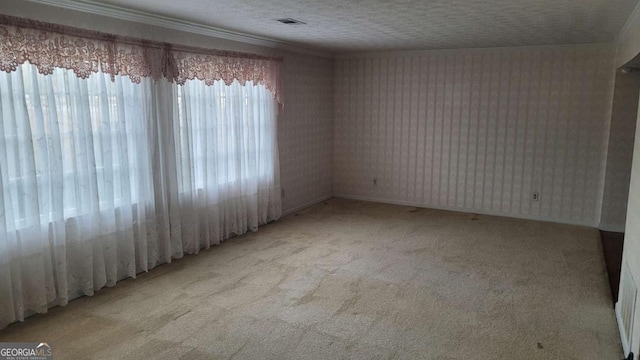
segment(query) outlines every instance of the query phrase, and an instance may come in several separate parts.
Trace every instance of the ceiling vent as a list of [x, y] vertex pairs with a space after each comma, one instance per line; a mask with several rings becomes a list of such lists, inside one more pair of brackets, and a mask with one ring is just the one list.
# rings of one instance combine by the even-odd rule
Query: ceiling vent
[[300, 25], [307, 24], [303, 22], [295, 19], [289, 18], [285, 18], [283, 19], [279, 19], [276, 21], [289, 25]]

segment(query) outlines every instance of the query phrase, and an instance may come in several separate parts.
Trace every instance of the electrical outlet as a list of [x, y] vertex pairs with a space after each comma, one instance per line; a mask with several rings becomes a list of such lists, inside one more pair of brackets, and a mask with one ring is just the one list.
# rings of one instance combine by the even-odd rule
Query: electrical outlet
[[373, 186], [377, 186], [377, 178], [373, 178], [372, 182], [373, 184]]
[[539, 201], [539, 192], [533, 192], [532, 196], [532, 200], [535, 201]]
[[281, 189], [281, 198], [285, 198], [285, 190], [283, 189]]

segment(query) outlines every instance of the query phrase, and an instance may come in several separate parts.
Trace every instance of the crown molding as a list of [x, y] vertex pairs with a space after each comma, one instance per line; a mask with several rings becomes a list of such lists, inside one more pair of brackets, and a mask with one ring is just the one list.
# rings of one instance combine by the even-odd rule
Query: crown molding
[[176, 30], [228, 40], [271, 48], [285, 50], [293, 52], [328, 58], [333, 58], [332, 53], [311, 49], [281, 41], [269, 38], [241, 33], [223, 29], [203, 24], [180, 19], [137, 10], [129, 9], [113, 5], [84, 0], [26, 0], [26, 1], [98, 15]]

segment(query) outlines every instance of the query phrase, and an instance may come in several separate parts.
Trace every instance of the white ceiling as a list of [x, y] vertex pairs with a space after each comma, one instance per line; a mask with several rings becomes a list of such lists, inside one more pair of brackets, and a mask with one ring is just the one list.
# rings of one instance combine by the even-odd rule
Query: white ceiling
[[[103, 3], [189, 21], [232, 31], [269, 38], [300, 46], [336, 53], [359, 51], [460, 48], [613, 42], [639, 0], [387, 0], [102, 0]], [[302, 21], [307, 25], [284, 25], [274, 20], [280, 18], [292, 18]]]

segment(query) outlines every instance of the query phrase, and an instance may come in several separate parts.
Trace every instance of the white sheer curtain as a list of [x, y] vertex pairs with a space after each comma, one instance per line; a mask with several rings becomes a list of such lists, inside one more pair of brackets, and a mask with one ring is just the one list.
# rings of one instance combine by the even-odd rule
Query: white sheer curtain
[[180, 86], [174, 84], [174, 104], [178, 104], [175, 118], [180, 119], [175, 124], [177, 175], [182, 222], [182, 235], [185, 253], [196, 253], [202, 248], [217, 244], [229, 234], [241, 234], [248, 229], [256, 231], [258, 225], [279, 217], [281, 211], [278, 157], [276, 138], [276, 107], [271, 94], [263, 85], [256, 86], [250, 81], [244, 87], [235, 81], [229, 86], [218, 80], [211, 87], [199, 80], [191, 80]]
[[0, 72], [0, 188], [0, 328], [33, 312], [46, 312], [51, 305], [63, 305], [74, 297], [92, 294], [96, 290], [187, 253], [195, 253], [234, 234], [256, 229], [258, 225], [278, 218], [281, 214], [274, 100], [264, 86], [216, 83], [210, 87], [196, 80], [179, 87], [164, 80], [153, 81], [143, 78], [140, 84], [134, 84], [127, 77], [93, 74], [87, 79], [80, 79], [70, 70], [56, 69], [52, 75], [40, 75], [34, 66], [26, 63], [11, 73]]

